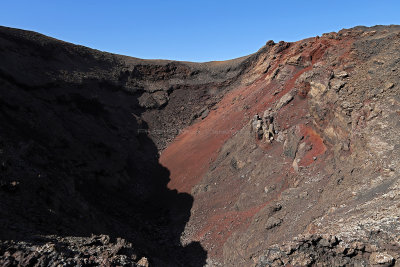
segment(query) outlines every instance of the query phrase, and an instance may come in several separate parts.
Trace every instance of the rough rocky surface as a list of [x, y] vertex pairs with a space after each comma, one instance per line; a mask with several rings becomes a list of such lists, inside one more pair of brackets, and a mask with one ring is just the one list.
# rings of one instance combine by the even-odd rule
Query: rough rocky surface
[[[253, 69], [258, 71], [260, 77], [249, 84], [243, 84], [226, 94], [205, 120], [191, 126], [163, 151], [160, 161], [172, 172], [169, 187], [193, 194], [194, 202], [190, 219], [182, 236], [182, 242], [200, 241], [215, 265], [227, 266], [312, 265], [335, 265], [366, 266], [377, 264], [397, 264], [399, 239], [399, 142], [399, 63], [400, 27], [378, 27], [369, 28], [359, 27], [292, 43], [266, 44], [272, 46], [269, 50], [265, 50]], [[344, 247], [356, 244], [371, 248], [364, 252], [338, 254], [331, 246], [320, 248], [313, 236], [334, 235]], [[285, 242], [292, 242], [300, 236], [305, 236], [304, 245], [293, 254], [275, 254], [273, 261], [269, 257], [271, 247], [282, 250]], [[273, 117], [273, 131], [265, 133], [266, 116]]]
[[224, 62], [197, 63], [138, 59], [110, 54], [63, 42], [36, 33], [0, 27], [0, 215], [0, 264], [7, 266], [86, 265], [137, 266], [397, 266], [400, 261], [400, 186], [399, 182], [400, 150], [400, 101], [399, 92], [400, 26], [376, 26], [370, 28], [358, 27], [292, 43], [270, 41], [254, 55]]
[[12, 241], [6, 241], [1, 243], [0, 253], [2, 256], [0, 259], [0, 266], [6, 266], [24, 265], [31, 266], [124, 266], [150, 266], [147, 257], [139, 257], [135, 249], [132, 244], [123, 239], [118, 238], [114, 241], [110, 240], [110, 236], [104, 235], [100, 236], [84, 237], [60, 237], [56, 236], [38, 237], [31, 241], [22, 241], [18, 242]]

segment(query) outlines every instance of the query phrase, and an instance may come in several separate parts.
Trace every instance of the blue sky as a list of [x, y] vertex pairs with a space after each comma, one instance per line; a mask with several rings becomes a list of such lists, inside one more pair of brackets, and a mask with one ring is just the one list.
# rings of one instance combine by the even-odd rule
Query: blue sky
[[112, 1], [94, 0], [1, 0], [0, 25], [32, 30], [66, 41], [110, 52], [143, 58], [156, 58], [193, 61], [225, 60], [242, 56], [255, 52], [269, 40], [280, 41], [293, 41], [359, 25], [371, 26], [378, 24], [400, 24], [400, 0], [329, 1], [317, 0], [289, 1], [269, 1], [249, 0], [245, 1], [205, 0], [196, 1], [166, 0], [116, 0]]

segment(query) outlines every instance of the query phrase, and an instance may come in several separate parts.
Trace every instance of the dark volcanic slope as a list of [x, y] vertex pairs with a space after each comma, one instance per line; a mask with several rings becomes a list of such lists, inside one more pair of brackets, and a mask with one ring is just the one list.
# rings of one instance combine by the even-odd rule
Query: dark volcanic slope
[[11, 266], [83, 265], [170, 266], [291, 266], [344, 266], [392, 266], [400, 261], [399, 189], [400, 107], [399, 90], [400, 26], [377, 26], [371, 28], [359, 27], [291, 43], [270, 41], [255, 54], [226, 62], [196, 63], [139, 59], [105, 53], [60, 41], [32, 32], [0, 27], [0, 224], [0, 265]]
[[[148, 119], [150, 124], [159, 130], [173, 132], [184, 127], [191, 122], [196, 114], [201, 115], [200, 111], [215, 104], [220, 97], [223, 90], [237, 81], [238, 77], [245, 72], [253, 61], [251, 56], [224, 62], [197, 63], [156, 60], [145, 60], [110, 54], [60, 41], [32, 32], [1, 27], [0, 31], [1, 35], [1, 60], [0, 74], [2, 78], [21, 87], [40, 88], [51, 88], [62, 83], [69, 83], [83, 85], [94, 83], [101, 84], [105, 87], [109, 86], [135, 96], [139, 105], [134, 105], [144, 113], [143, 117]], [[157, 135], [153, 137], [158, 147], [165, 147], [166, 141], [172, 139], [162, 135]], [[87, 99], [97, 98], [101, 105], [103, 100], [100, 95], [88, 93]]]
[[[158, 163], [158, 150], [180, 130], [217, 101], [225, 88], [236, 81], [239, 74], [245, 71], [248, 64], [242, 59], [221, 63], [196, 64], [167, 61], [148, 61], [109, 54], [52, 39], [36, 33], [1, 27], [0, 32], [0, 203], [1, 239], [28, 242], [25, 247], [52, 242], [66, 250], [69, 258], [74, 258], [75, 252], [63, 244], [73, 241], [59, 241], [57, 237], [74, 236], [89, 236], [93, 233], [125, 238], [134, 243], [135, 253], [144, 253], [152, 258], [153, 263], [164, 265], [187, 265], [193, 260], [193, 265], [201, 266], [207, 253], [196, 243], [186, 248], [180, 247], [179, 236], [190, 214], [192, 199], [190, 195], [177, 193], [166, 188], [169, 178], [169, 171]], [[20, 262], [27, 264], [38, 259], [26, 252], [14, 256], [12, 246], [5, 242], [0, 248], [1, 255], [6, 255], [1, 264]], [[39, 235], [55, 235], [54, 239], [35, 241]], [[39, 263], [50, 264], [44, 259], [40, 259]], [[101, 262], [99, 252], [96, 261]]]

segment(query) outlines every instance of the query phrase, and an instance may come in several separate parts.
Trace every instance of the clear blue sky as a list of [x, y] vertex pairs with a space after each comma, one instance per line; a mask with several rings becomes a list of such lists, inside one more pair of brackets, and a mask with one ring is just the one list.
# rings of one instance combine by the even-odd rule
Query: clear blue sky
[[63, 40], [110, 52], [144, 58], [156, 58], [195, 61], [223, 60], [242, 56], [255, 52], [269, 40], [280, 41], [293, 41], [359, 25], [371, 26], [378, 24], [400, 24], [400, 0], [358, 0], [334, 1], [314, 0], [310, 1], [304, 0], [269, 1], [204, 0], [195, 1], [187, 0], [79, 0], [1, 0], [0, 25], [32, 30]]

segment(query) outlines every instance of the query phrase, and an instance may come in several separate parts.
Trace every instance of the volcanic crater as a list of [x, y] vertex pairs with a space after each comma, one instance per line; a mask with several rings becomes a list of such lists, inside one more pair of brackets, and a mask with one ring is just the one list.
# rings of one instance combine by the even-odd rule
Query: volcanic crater
[[227, 61], [198, 63], [163, 60], [147, 60], [103, 52], [54, 39], [34, 32], [0, 26], [0, 266], [310, 266], [400, 266], [400, 93], [400, 26], [392, 25], [345, 29], [290, 43], [269, 41], [255, 54]]

